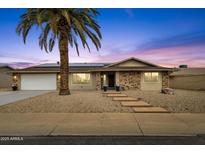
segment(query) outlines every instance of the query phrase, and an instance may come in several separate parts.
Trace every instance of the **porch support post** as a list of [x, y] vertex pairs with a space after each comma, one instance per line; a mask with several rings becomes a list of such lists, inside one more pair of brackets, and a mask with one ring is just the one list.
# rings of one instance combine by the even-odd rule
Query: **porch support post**
[[168, 88], [169, 86], [169, 73], [167, 72], [163, 72], [162, 75], [162, 88]]
[[101, 76], [100, 72], [96, 72], [96, 90], [101, 90]]
[[116, 86], [120, 86], [119, 76], [119, 72], [115, 72], [115, 84]]

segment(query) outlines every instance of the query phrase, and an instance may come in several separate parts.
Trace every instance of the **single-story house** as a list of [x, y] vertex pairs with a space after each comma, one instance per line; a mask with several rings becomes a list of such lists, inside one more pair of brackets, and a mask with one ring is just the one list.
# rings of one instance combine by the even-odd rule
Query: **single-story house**
[[177, 70], [170, 74], [170, 87], [173, 88], [179, 89], [196, 90], [205, 90], [205, 68], [180, 68]]
[[7, 89], [11, 88], [12, 82], [12, 75], [7, 72], [14, 70], [13, 69], [13, 68], [6, 64], [0, 63], [0, 89]]
[[[103, 85], [107, 85], [111, 89], [117, 85], [123, 87], [126, 89], [151, 90], [159, 90], [163, 87], [169, 87], [169, 74], [173, 69], [162, 67], [133, 57], [128, 59], [121, 61], [113, 63], [69, 63], [69, 83], [70, 89], [81, 89], [98, 90], [102, 89]], [[60, 74], [59, 63], [50, 64], [43, 64], [36, 66], [23, 69], [18, 69], [12, 72], [14, 78], [18, 85], [19, 89], [24, 90], [55, 90], [59, 88]]]

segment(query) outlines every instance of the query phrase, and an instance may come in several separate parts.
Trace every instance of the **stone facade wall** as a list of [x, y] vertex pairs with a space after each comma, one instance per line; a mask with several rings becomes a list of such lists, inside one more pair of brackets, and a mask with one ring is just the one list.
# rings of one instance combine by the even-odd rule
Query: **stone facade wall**
[[96, 72], [96, 90], [101, 90], [101, 76], [100, 72]]
[[120, 86], [124, 87], [126, 89], [141, 89], [141, 73], [139, 72], [119, 72], [119, 82]]
[[167, 72], [162, 72], [162, 88], [168, 88], [169, 86], [169, 73]]

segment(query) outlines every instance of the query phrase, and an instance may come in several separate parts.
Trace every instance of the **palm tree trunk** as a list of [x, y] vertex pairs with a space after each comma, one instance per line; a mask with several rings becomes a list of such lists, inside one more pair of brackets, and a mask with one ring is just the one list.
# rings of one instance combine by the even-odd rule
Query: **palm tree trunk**
[[70, 95], [69, 84], [69, 65], [68, 67], [69, 63], [68, 50], [68, 39], [66, 35], [61, 34], [61, 35], [59, 39], [59, 43], [60, 59], [60, 86], [59, 95]]

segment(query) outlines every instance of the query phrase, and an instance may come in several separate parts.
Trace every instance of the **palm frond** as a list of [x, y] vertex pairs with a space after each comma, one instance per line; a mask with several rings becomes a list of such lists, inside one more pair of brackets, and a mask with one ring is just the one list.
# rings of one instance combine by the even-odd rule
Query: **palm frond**
[[[72, 47], [76, 48], [77, 53], [79, 56], [79, 48], [78, 41], [80, 41], [83, 47], [83, 48], [87, 48], [90, 53], [90, 48], [88, 42], [87, 43], [88, 37], [96, 48], [98, 51], [101, 46], [100, 39], [103, 39], [100, 31], [100, 27], [95, 20], [95, 18], [99, 13], [96, 9], [88, 8], [74, 9], [76, 8], [62, 9], [45, 9], [39, 8], [37, 9], [28, 9], [25, 13], [21, 15], [19, 24], [17, 25], [16, 30], [17, 34], [23, 37], [24, 44], [25, 43], [28, 35], [32, 27], [36, 26], [41, 29], [41, 33], [39, 37], [39, 45], [41, 49], [45, 49], [46, 52], [51, 52], [55, 44], [55, 41], [63, 35], [61, 34], [66, 35], [65, 39], [67, 39], [68, 43]], [[65, 22], [62, 24], [58, 24], [63, 21]]]

